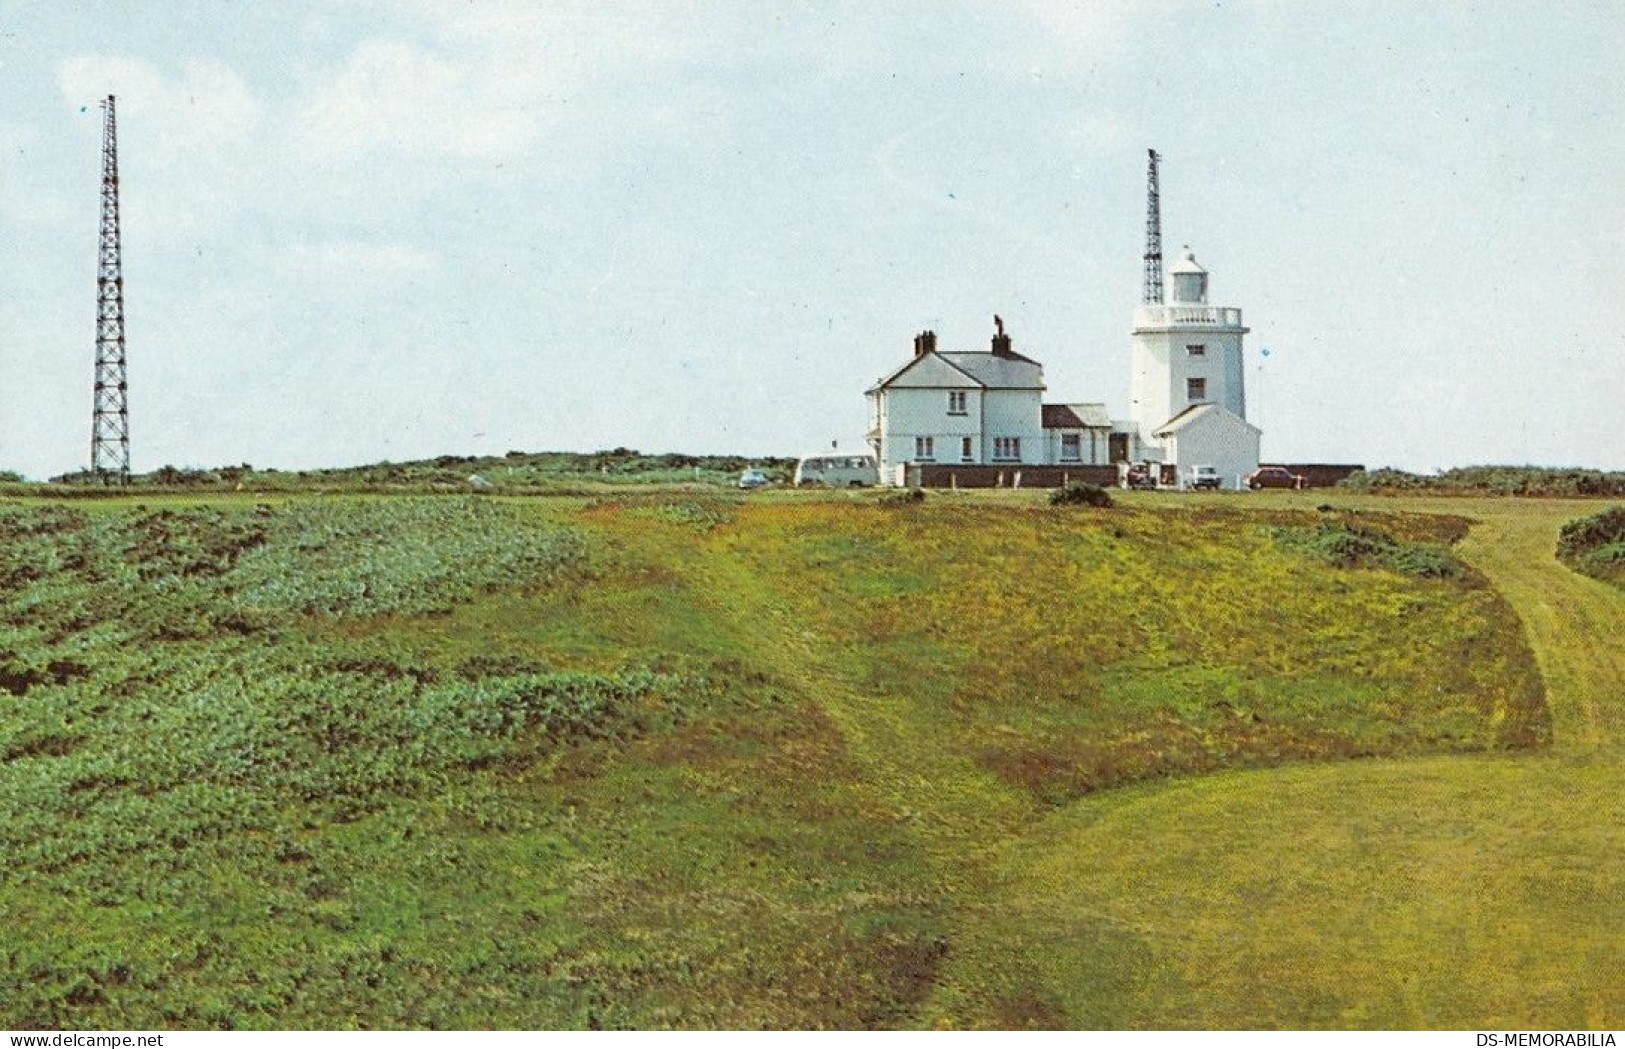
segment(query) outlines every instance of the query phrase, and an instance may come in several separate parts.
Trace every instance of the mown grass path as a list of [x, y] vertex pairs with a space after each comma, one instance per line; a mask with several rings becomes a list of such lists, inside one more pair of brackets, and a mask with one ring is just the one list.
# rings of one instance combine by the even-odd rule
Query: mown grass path
[[1460, 548], [1464, 558], [1484, 572], [1515, 608], [1525, 624], [1542, 673], [1554, 717], [1555, 744], [1560, 747], [1591, 747], [1625, 742], [1625, 595], [1615, 587], [1570, 571], [1554, 557], [1560, 523], [1596, 509], [1593, 504], [1530, 505], [1521, 501], [1505, 506], [1481, 500], [1463, 509], [1479, 521]]

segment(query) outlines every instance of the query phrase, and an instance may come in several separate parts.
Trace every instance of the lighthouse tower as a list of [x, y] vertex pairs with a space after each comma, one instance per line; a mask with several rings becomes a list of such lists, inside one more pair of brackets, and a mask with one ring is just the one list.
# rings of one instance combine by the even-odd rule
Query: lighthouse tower
[[1180, 260], [1170, 269], [1167, 302], [1146, 302], [1135, 309], [1132, 334], [1131, 417], [1142, 448], [1150, 449], [1162, 443], [1159, 436], [1171, 420], [1197, 405], [1213, 404], [1240, 419], [1245, 419], [1243, 337], [1247, 332], [1239, 308], [1214, 306], [1209, 303], [1208, 275], [1187, 245]]

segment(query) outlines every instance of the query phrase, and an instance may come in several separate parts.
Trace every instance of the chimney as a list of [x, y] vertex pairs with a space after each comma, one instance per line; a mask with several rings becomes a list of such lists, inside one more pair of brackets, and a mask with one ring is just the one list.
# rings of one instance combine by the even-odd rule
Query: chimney
[[994, 316], [996, 332], [992, 339], [992, 353], [997, 356], [1006, 357], [1013, 356], [1011, 340], [1010, 336], [1005, 333], [1003, 320], [999, 315]]
[[916, 358], [936, 351], [936, 337], [934, 331], [926, 330], [916, 335], [914, 339], [914, 350]]

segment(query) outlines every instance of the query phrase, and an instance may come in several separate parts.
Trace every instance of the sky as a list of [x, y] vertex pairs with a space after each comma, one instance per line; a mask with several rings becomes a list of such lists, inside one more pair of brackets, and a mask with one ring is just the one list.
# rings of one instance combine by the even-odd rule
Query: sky
[[463, 454], [600, 449], [789, 455], [862, 443], [865, 388], [908, 358], [914, 332], [934, 328], [943, 350], [986, 349], [997, 312], [1022, 352], [1044, 362], [1049, 401], [1100, 401], [1126, 417], [1131, 314], [1139, 298], [1147, 147], [1161, 152], [1165, 253], [1190, 245], [1210, 273], [1211, 301], [1245, 311], [1249, 418], [1262, 427], [1265, 461], [1354, 462], [1424, 471], [1485, 462], [1625, 468], [1625, 99], [1614, 74], [1625, 45], [1625, 5], [1600, 2], [1262, 2], [534, 3], [511, 0], [109, 3], [0, 0], [0, 466], [42, 478], [89, 464], [102, 96], [117, 94], [133, 468], [249, 464], [286, 469]]

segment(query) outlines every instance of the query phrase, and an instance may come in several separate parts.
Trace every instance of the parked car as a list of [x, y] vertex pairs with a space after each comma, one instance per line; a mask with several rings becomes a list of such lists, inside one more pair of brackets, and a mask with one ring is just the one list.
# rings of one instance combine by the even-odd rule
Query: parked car
[[795, 470], [793, 481], [797, 486], [816, 485], [839, 487], [871, 486], [878, 483], [879, 473], [877, 462], [872, 455], [864, 454], [859, 455], [829, 453], [806, 456], [799, 460]]
[[1128, 468], [1124, 480], [1125, 487], [1132, 489], [1155, 489], [1157, 485], [1156, 476], [1147, 464], [1133, 464]]
[[752, 468], [743, 471], [738, 482], [738, 488], [743, 489], [753, 489], [763, 487], [770, 483], [766, 474], [760, 470]]
[[1261, 466], [1246, 477], [1245, 483], [1249, 489], [1256, 490], [1267, 488], [1281, 488], [1296, 489], [1305, 487], [1305, 478], [1279, 466]]
[[1194, 490], [1219, 490], [1221, 486], [1221, 477], [1216, 467], [1209, 465], [1196, 465], [1191, 468], [1187, 476], [1187, 487]]

